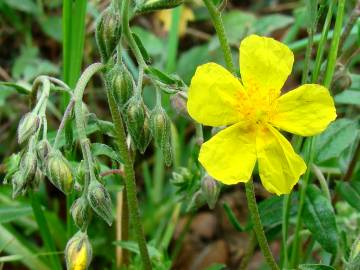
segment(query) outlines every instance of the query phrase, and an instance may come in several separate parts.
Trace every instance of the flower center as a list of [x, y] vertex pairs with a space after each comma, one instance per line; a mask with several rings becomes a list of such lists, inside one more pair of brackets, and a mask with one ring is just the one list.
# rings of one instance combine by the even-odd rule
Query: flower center
[[255, 91], [249, 90], [245, 92], [241, 92], [239, 100], [239, 111], [242, 115], [242, 117], [252, 125], [261, 125], [269, 122], [271, 116], [275, 106], [275, 100], [269, 92], [263, 91]]

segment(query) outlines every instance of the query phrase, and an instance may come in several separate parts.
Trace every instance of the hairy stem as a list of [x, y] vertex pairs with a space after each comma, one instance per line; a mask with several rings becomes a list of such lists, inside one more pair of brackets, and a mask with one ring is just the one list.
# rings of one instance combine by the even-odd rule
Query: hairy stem
[[139, 211], [138, 200], [137, 201], [136, 189], [135, 174], [133, 166], [132, 158], [127, 145], [126, 140], [126, 135], [123, 122], [120, 111], [112, 94], [107, 89], [107, 94], [109, 106], [112, 117], [115, 127], [116, 136], [116, 140], [119, 150], [120, 154], [123, 158], [124, 162], [124, 175], [125, 185], [127, 197], [127, 204], [128, 206], [130, 219], [134, 228], [137, 240], [139, 247], [141, 257], [143, 262], [143, 266], [145, 270], [151, 270], [152, 268], [150, 259], [147, 248]]
[[231, 51], [226, 35], [224, 26], [222, 20], [220, 11], [217, 8], [212, 1], [213, 0], [203, 0], [203, 1], [207, 8], [209, 12], [211, 19], [216, 31], [224, 57], [227, 69], [232, 73], [235, 73], [235, 69], [233, 64]]
[[272, 270], [280, 270], [273, 256], [268, 244], [265, 233], [262, 226], [258, 209], [255, 196], [254, 187], [252, 179], [251, 179], [246, 183], [245, 184], [246, 196], [247, 198], [248, 206], [253, 224], [253, 228], [255, 232], [257, 239], [262, 252], [268, 265]]

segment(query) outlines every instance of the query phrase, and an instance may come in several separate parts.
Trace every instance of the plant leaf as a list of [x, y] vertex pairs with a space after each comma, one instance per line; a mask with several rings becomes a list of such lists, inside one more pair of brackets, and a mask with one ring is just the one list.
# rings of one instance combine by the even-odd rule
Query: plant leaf
[[0, 224], [8, 223], [24, 216], [27, 216], [32, 214], [32, 208], [29, 206], [10, 206], [6, 205], [8, 206], [1, 206], [0, 209]]
[[353, 207], [359, 211], [360, 211], [360, 182], [358, 181], [353, 181], [349, 182], [337, 182], [336, 189], [342, 198], [346, 201]]
[[303, 217], [304, 223], [311, 232], [314, 239], [318, 241], [323, 248], [330, 253], [335, 254], [337, 249], [338, 238], [338, 233], [335, 218], [335, 214], [333, 208], [331, 204], [318, 188], [314, 185], [310, 185], [307, 189], [304, 208]]
[[115, 160], [120, 163], [122, 162], [122, 160], [118, 153], [119, 152], [114, 151], [111, 147], [105, 144], [98, 143], [95, 143], [91, 144], [91, 151], [94, 156], [97, 156], [104, 155], [108, 157], [113, 160]]
[[357, 121], [352, 120], [344, 118], [332, 123], [327, 130], [318, 137], [317, 142], [316, 149], [319, 151], [316, 158], [317, 164], [332, 158], [336, 158], [356, 140], [359, 131]]
[[303, 265], [299, 265], [299, 270], [335, 270], [335, 268], [333, 268], [333, 267], [321, 264], [301, 264]]

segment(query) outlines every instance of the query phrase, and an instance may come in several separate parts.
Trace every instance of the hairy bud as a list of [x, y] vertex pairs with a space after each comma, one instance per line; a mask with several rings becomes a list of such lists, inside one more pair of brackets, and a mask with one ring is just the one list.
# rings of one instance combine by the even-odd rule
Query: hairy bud
[[131, 74], [123, 64], [116, 64], [110, 71], [107, 75], [107, 80], [109, 88], [115, 99], [120, 109], [123, 109], [128, 100], [133, 96], [135, 86], [134, 81]]
[[32, 112], [29, 112], [24, 115], [20, 121], [17, 132], [18, 141], [19, 145], [26, 141], [34, 134], [35, 134], [39, 127], [40, 123], [40, 119], [38, 115]]
[[179, 91], [177, 94], [171, 95], [170, 99], [171, 103], [173, 109], [174, 108], [177, 113], [183, 116], [189, 117], [189, 115], [187, 109], [186, 101]]
[[51, 150], [51, 146], [49, 142], [45, 139], [39, 142], [36, 147], [37, 153], [37, 155], [39, 159], [42, 163], [43, 164], [45, 164], [46, 159]]
[[40, 184], [40, 182], [44, 180], [45, 176], [42, 171], [38, 167], [36, 171], [35, 175], [31, 182], [28, 183], [28, 186], [33, 190], [39, 189], [38, 188]]
[[84, 185], [85, 181], [86, 174], [85, 171], [85, 167], [84, 160], [81, 160], [77, 167], [75, 179], [76, 179], [76, 182], [82, 186]]
[[97, 43], [103, 62], [107, 62], [111, 57], [120, 39], [121, 31], [121, 20], [119, 14], [110, 6], [102, 12], [96, 26], [96, 39]]
[[170, 9], [178, 6], [185, 2], [183, 1], [185, 0], [148, 0], [136, 7], [135, 13], [142, 13], [151, 12], [164, 9]]
[[48, 156], [46, 163], [46, 172], [47, 176], [53, 185], [66, 194], [70, 193], [73, 187], [73, 178], [70, 165], [63, 155], [57, 150], [53, 150]]
[[108, 192], [102, 184], [95, 180], [94, 180], [90, 183], [87, 196], [90, 205], [96, 214], [100, 216], [104, 221], [108, 223], [109, 226], [111, 226], [113, 219], [112, 210], [112, 206], [110, 194]]
[[152, 133], [155, 140], [157, 146], [161, 148], [163, 154], [165, 165], [170, 166], [172, 162], [172, 158], [171, 135], [171, 124], [170, 120], [165, 111], [162, 107], [156, 106], [152, 112], [150, 116], [151, 126]]
[[214, 209], [220, 193], [220, 187], [217, 181], [215, 180], [210, 176], [208, 175], [206, 175], [202, 178], [201, 183], [201, 190], [208, 205], [210, 209]]
[[88, 238], [87, 233], [79, 232], [73, 236], [68, 242], [65, 249], [65, 255], [67, 270], [85, 270], [89, 267], [92, 257], [92, 248]]
[[351, 86], [352, 82], [352, 80], [349, 72], [347, 68], [343, 65], [338, 63], [337, 65], [336, 63], [336, 69], [334, 75], [333, 81], [332, 82], [332, 86], [331, 88], [334, 93], [335, 94], [339, 93], [347, 89]]
[[27, 184], [23, 175], [20, 171], [17, 171], [12, 177], [12, 185], [13, 189], [12, 196], [14, 200], [17, 196], [18, 196], [25, 193], [26, 191]]
[[151, 139], [151, 132], [149, 124], [148, 114], [148, 110], [143, 102], [141, 97], [133, 96], [129, 101], [126, 108], [125, 117], [128, 130], [132, 138], [137, 149], [142, 153], [144, 153]]
[[36, 173], [37, 167], [37, 158], [35, 152], [30, 150], [25, 153], [22, 157], [20, 163], [20, 170], [24, 179], [24, 180], [26, 183], [30, 183], [34, 178]]
[[74, 202], [70, 210], [72, 217], [75, 223], [81, 230], [81, 231], [85, 231], [90, 221], [91, 211], [86, 197], [83, 197], [83, 196], [74, 201]]

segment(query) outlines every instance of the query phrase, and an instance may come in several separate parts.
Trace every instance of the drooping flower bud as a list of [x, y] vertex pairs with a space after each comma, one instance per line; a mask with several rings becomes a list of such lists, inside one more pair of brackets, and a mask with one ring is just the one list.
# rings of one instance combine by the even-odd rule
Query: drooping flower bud
[[74, 235], [68, 242], [65, 249], [65, 255], [67, 270], [86, 270], [89, 266], [92, 259], [92, 248], [88, 238], [87, 234], [80, 231]]
[[57, 150], [53, 150], [48, 156], [46, 162], [46, 174], [52, 184], [60, 190], [65, 194], [71, 193], [73, 187], [73, 183], [74, 183], [70, 165], [63, 155]]
[[89, 204], [86, 198], [86, 197], [81, 196], [80, 198], [76, 199], [71, 207], [70, 211], [73, 219], [75, 223], [81, 230], [81, 231], [85, 231], [90, 221], [91, 211]]
[[36, 171], [36, 173], [33, 179], [28, 184], [29, 188], [33, 190], [39, 189], [38, 188], [40, 184], [40, 182], [44, 180], [45, 176], [42, 171], [38, 167]]
[[202, 178], [201, 183], [201, 190], [208, 205], [210, 209], [214, 209], [220, 193], [220, 187], [218, 182], [210, 176], [208, 175], [206, 175]]
[[35, 134], [39, 127], [40, 123], [40, 119], [38, 115], [32, 112], [29, 112], [24, 115], [20, 121], [17, 132], [18, 141], [19, 145], [26, 141], [34, 134]]
[[116, 102], [120, 109], [123, 109], [128, 100], [133, 96], [135, 85], [134, 81], [131, 74], [126, 67], [122, 64], [116, 64], [109, 72], [106, 77], [107, 77], [107, 81], [110, 90], [114, 97]]
[[13, 199], [14, 199], [21, 194], [24, 194], [26, 191], [26, 187], [27, 187], [25, 179], [23, 175], [20, 171], [17, 171], [12, 177], [12, 184], [13, 190], [12, 195]]
[[26, 183], [30, 183], [34, 178], [36, 173], [37, 167], [37, 158], [35, 152], [30, 149], [22, 156], [20, 163], [20, 170], [24, 179], [24, 180]]
[[20, 152], [15, 154], [15, 153], [11, 155], [11, 156], [4, 160], [4, 164], [6, 169], [6, 173], [5, 177], [3, 181], [4, 184], [7, 184], [8, 182], [19, 169], [21, 158]]
[[150, 121], [147, 110], [146, 111], [145, 118], [143, 128], [138, 139], [138, 144], [137, 148], [138, 148], [141, 154], [143, 154], [148, 146], [152, 138], [152, 135], [150, 125]]
[[170, 99], [172, 107], [173, 108], [174, 108], [177, 113], [184, 116], [189, 117], [189, 115], [187, 109], [186, 101], [179, 91], [177, 94], [171, 95]]
[[36, 147], [37, 153], [37, 155], [39, 159], [42, 163], [43, 164], [45, 164], [46, 159], [48, 155], [51, 151], [51, 146], [49, 142], [45, 139], [44, 139], [39, 142], [38, 143]]
[[183, 0], [149, 0], [137, 6], [135, 12], [138, 13], [142, 13], [151, 12], [164, 9], [169, 9], [174, 8], [180, 5], [185, 1]]
[[148, 115], [148, 111], [140, 96], [133, 96], [128, 102], [126, 109], [125, 115], [126, 125], [127, 123], [127, 128], [132, 138], [137, 149], [142, 153], [144, 153], [151, 139], [151, 132], [149, 128]]
[[164, 161], [167, 166], [171, 166], [172, 158], [171, 135], [171, 124], [170, 120], [165, 111], [162, 107], [156, 106], [152, 112], [150, 116], [151, 126], [152, 133], [155, 140], [157, 146], [161, 148], [163, 155]]
[[349, 72], [347, 68], [343, 64], [337, 63], [336, 66], [336, 68], [332, 82], [332, 86], [331, 88], [335, 95], [347, 89], [351, 86], [352, 82], [352, 80]]
[[111, 226], [113, 219], [112, 208], [112, 204], [110, 195], [103, 185], [94, 179], [90, 184], [89, 187], [87, 197], [90, 205], [96, 214], [98, 214], [104, 221], [108, 223], [109, 226]]
[[96, 39], [97, 43], [103, 62], [107, 62], [113, 54], [114, 51], [117, 45], [120, 40], [121, 32], [121, 22], [120, 15], [110, 6], [103, 11], [98, 20], [96, 26]]

